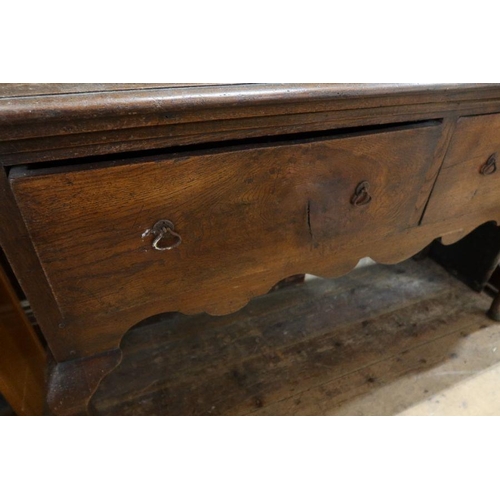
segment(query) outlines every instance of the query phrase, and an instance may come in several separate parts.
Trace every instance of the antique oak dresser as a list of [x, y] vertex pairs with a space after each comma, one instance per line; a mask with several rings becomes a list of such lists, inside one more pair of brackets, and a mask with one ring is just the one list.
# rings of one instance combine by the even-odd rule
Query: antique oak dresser
[[143, 319], [164, 312], [228, 314], [290, 275], [307, 273], [331, 278], [348, 272], [367, 255], [379, 263], [395, 263], [411, 257], [439, 237], [445, 245], [456, 242], [486, 221], [500, 221], [500, 171], [500, 85], [466, 84], [239, 84], [235, 85], [109, 84], [13, 84], [0, 86], [1, 245], [29, 301], [56, 364], [51, 370], [48, 393], [48, 411], [58, 414], [83, 414], [101, 379], [120, 362], [120, 342], [126, 331]]

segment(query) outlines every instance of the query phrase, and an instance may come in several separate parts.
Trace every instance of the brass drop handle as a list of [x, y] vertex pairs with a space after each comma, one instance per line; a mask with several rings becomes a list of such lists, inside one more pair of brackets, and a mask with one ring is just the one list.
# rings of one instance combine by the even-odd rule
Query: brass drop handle
[[493, 153], [488, 159], [485, 164], [481, 166], [480, 173], [483, 175], [490, 175], [497, 171], [496, 162], [496, 153]]
[[[152, 243], [152, 247], [156, 250], [163, 251], [167, 250], [171, 250], [179, 246], [182, 242], [182, 237], [175, 231], [175, 227], [173, 223], [169, 220], [160, 220], [154, 224], [150, 232], [155, 238]], [[161, 247], [160, 242], [165, 239], [167, 241], [171, 241], [171, 243]]]
[[351, 204], [355, 206], [361, 206], [366, 205], [371, 202], [372, 198], [369, 193], [370, 185], [368, 181], [362, 181], [356, 186], [354, 194], [351, 199]]

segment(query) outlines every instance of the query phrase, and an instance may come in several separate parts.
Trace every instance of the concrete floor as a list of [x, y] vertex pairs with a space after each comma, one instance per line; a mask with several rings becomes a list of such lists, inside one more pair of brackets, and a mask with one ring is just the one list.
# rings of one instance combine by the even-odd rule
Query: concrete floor
[[[452, 359], [447, 363], [425, 374], [425, 378], [432, 379], [452, 375], [457, 372], [467, 377], [459, 382], [450, 384], [446, 389], [442, 390], [425, 400], [417, 403], [399, 414], [416, 416], [427, 415], [437, 416], [454, 415], [481, 415], [496, 416], [500, 415], [500, 362], [481, 368], [476, 367], [471, 370], [464, 363], [468, 358], [479, 357], [487, 351], [495, 353], [499, 350], [500, 327], [495, 325], [475, 333], [470, 340], [462, 346], [459, 360]], [[420, 383], [420, 377], [416, 376], [411, 382]]]

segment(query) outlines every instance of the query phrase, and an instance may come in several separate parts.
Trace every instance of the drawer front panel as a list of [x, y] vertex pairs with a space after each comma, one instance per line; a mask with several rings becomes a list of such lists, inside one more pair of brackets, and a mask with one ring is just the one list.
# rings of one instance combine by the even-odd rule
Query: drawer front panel
[[500, 114], [460, 118], [438, 177], [423, 219], [423, 223], [431, 223], [466, 216], [475, 216], [479, 222], [482, 216], [486, 220], [494, 214], [499, 213], [500, 167]]
[[[370, 242], [383, 239], [387, 234], [407, 229], [415, 219], [415, 205], [430, 165], [441, 126], [433, 123], [366, 134], [296, 143], [163, 156], [124, 163], [95, 164], [84, 168], [33, 170], [12, 169], [11, 185], [56, 299], [67, 322], [144, 307], [145, 315], [167, 311], [226, 313], [239, 307], [252, 296], [265, 291], [265, 286], [296, 272], [324, 273], [345, 256], [348, 246], [366, 245], [366, 255], [370, 253]], [[156, 222], [170, 220], [162, 229], [152, 230]]]

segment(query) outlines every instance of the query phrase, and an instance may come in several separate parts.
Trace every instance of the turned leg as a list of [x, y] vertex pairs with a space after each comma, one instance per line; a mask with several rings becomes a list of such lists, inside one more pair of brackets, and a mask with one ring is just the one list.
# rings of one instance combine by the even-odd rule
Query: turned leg
[[56, 364], [50, 375], [47, 399], [48, 412], [54, 415], [90, 415], [89, 402], [103, 378], [119, 365], [123, 355], [119, 348], [89, 357], [67, 361]]
[[492, 320], [500, 322], [500, 291], [496, 296], [492, 302], [492, 303], [488, 312], [488, 315]]

